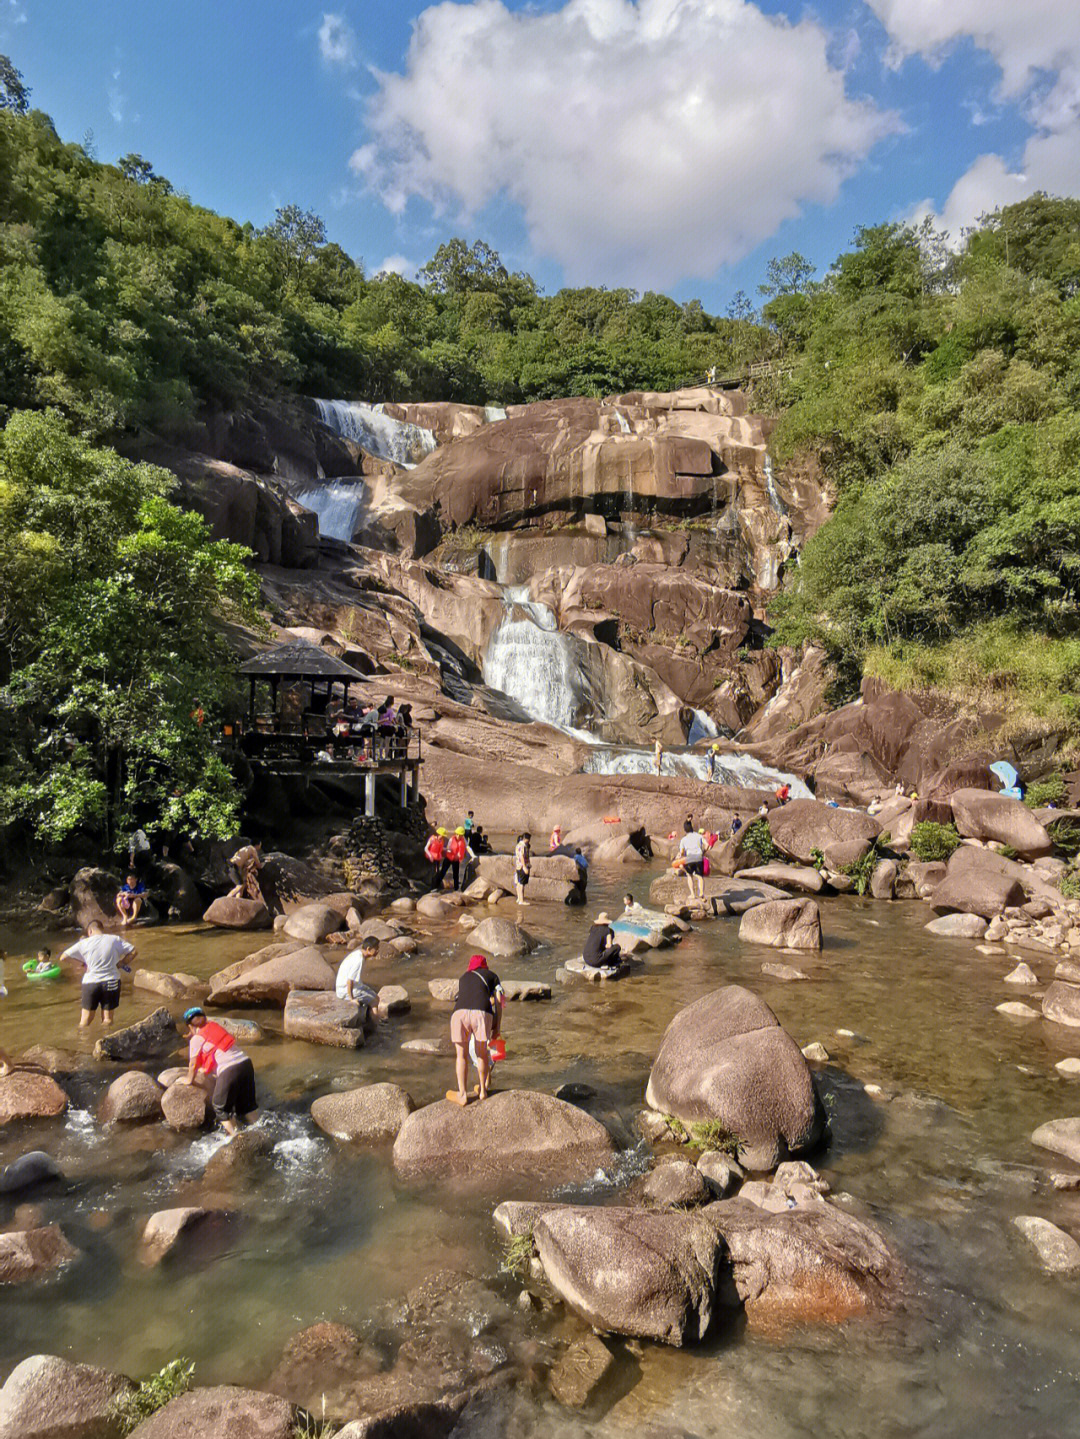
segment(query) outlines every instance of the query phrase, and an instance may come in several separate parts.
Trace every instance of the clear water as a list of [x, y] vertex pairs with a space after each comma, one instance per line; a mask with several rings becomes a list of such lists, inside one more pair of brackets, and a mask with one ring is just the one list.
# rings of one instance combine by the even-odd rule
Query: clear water
[[[652, 952], [640, 976], [608, 988], [555, 986], [551, 1003], [509, 1007], [503, 1085], [551, 1089], [572, 1080], [598, 1090], [597, 1108], [625, 1141], [665, 1026], [679, 1008], [719, 984], [738, 981], [762, 994], [798, 1042], [823, 1041], [834, 1060], [821, 1074], [835, 1137], [819, 1163], [834, 1188], [865, 1204], [914, 1275], [916, 1297], [895, 1320], [797, 1332], [775, 1343], [727, 1330], [699, 1351], [624, 1350], [620, 1381], [600, 1415], [575, 1416], [521, 1388], [511, 1430], [542, 1439], [681, 1433], [719, 1439], [738, 1429], [776, 1439], [817, 1434], [853, 1439], [869, 1436], [1064, 1436], [1076, 1433], [1080, 1372], [1075, 1336], [1077, 1282], [1045, 1276], [1009, 1221], [1018, 1213], [1040, 1213], [1069, 1229], [1080, 1230], [1080, 1196], [1050, 1191], [1044, 1172], [1067, 1166], [1032, 1148], [1028, 1134], [1040, 1122], [1080, 1111], [1080, 1088], [1056, 1075], [1054, 1061], [1080, 1049], [1080, 1034], [996, 1015], [1009, 958], [984, 956], [970, 943], [927, 938], [925, 906], [843, 898], [823, 904], [826, 949], [820, 959], [797, 958], [810, 982], [783, 985], [760, 973], [775, 953], [739, 944], [736, 919], [704, 927], [675, 950]], [[378, 958], [371, 978], [408, 986], [414, 1007], [355, 1055], [283, 1040], [277, 1012], [260, 1012], [270, 1037], [252, 1050], [275, 1138], [275, 1161], [259, 1185], [235, 1198], [236, 1219], [223, 1250], [203, 1268], [144, 1270], [135, 1259], [138, 1227], [157, 1208], [198, 1201], [199, 1169], [216, 1138], [190, 1142], [159, 1128], [111, 1135], [92, 1119], [107, 1073], [78, 1083], [76, 1109], [62, 1123], [0, 1132], [0, 1160], [37, 1146], [54, 1153], [76, 1181], [74, 1192], [41, 1201], [87, 1257], [58, 1281], [4, 1291], [0, 1375], [28, 1353], [51, 1351], [143, 1374], [182, 1351], [196, 1359], [200, 1382], [264, 1380], [291, 1332], [323, 1318], [365, 1326], [435, 1268], [466, 1269], [513, 1297], [517, 1288], [496, 1276], [501, 1252], [489, 1220], [500, 1192], [470, 1196], [433, 1184], [417, 1190], [394, 1183], [386, 1149], [356, 1154], [325, 1141], [306, 1117], [311, 1098], [337, 1087], [380, 1080], [401, 1082], [421, 1104], [440, 1097], [450, 1080], [448, 1061], [400, 1051], [403, 1039], [444, 1034], [448, 1014], [426, 997], [427, 978], [459, 972], [468, 949], [453, 925], [424, 924], [423, 952], [409, 959]], [[75, 1030], [78, 991], [73, 980], [31, 986], [8, 964], [10, 996], [0, 1009], [3, 1046], [16, 1051], [33, 1042], [88, 1046]], [[253, 948], [252, 939], [191, 928], [142, 933], [138, 940], [142, 963], [206, 975]], [[524, 913], [542, 947], [527, 960], [500, 965], [503, 974], [553, 977], [559, 962], [579, 951], [588, 913], [538, 903]], [[624, 888], [646, 901], [652, 867], [592, 878], [589, 907], [616, 904]], [[583, 1331], [571, 1317], [512, 1316], [501, 1337], [571, 1338]], [[125, 987], [122, 1020], [150, 1011], [153, 998]], [[0, 933], [12, 957], [33, 951], [41, 935]], [[890, 1103], [874, 1103], [862, 1089], [870, 1081], [895, 1093]], [[10, 1218], [14, 1200], [3, 1199], [0, 1222]], [[1044, 982], [1050, 966], [1028, 956]]]

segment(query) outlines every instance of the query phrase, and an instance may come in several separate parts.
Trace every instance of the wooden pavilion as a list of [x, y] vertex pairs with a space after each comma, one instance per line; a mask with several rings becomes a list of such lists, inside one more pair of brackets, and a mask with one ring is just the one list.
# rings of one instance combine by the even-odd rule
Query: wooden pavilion
[[269, 684], [272, 696], [272, 712], [277, 716], [280, 685], [301, 682], [309, 683], [311, 691], [311, 710], [326, 713], [334, 684], [342, 684], [344, 691], [344, 699], [347, 704], [350, 685], [365, 679], [362, 674], [332, 654], [303, 639], [294, 639], [276, 645], [256, 655], [238, 667], [237, 674], [250, 680], [250, 696], [249, 719], [254, 726], [257, 715], [257, 690], [260, 679]]

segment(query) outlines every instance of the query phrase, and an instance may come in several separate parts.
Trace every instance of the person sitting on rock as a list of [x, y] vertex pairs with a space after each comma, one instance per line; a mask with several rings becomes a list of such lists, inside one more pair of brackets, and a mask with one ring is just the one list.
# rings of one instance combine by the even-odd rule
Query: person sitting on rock
[[258, 877], [262, 864], [259, 841], [256, 840], [238, 849], [228, 862], [238, 870], [240, 880], [230, 893], [230, 897], [243, 897], [251, 900], [262, 901], [263, 897]]
[[489, 840], [481, 825], [476, 825], [470, 838], [470, 843], [476, 855], [492, 854], [492, 848]]
[[616, 968], [621, 962], [621, 948], [615, 941], [614, 933], [610, 926], [610, 918], [606, 912], [601, 912], [594, 920], [584, 944], [582, 957], [585, 965], [591, 968]]
[[94, 1012], [100, 1009], [103, 1027], [110, 1027], [121, 996], [120, 968], [130, 973], [129, 959], [137, 955], [134, 946], [118, 936], [106, 934], [100, 921], [93, 921], [88, 925], [86, 936], [61, 953], [60, 960], [74, 959], [83, 965], [84, 971], [81, 988], [81, 1013], [79, 1027], [86, 1028], [91, 1024]]
[[253, 1064], [232, 1035], [219, 1024], [209, 1020], [201, 1008], [193, 1006], [184, 1013], [184, 1022], [188, 1025], [189, 1048], [189, 1072], [176, 1083], [208, 1087], [216, 1117], [228, 1134], [235, 1135], [243, 1124], [251, 1124], [257, 1119], [258, 1102]]
[[474, 1041], [479, 1082], [477, 1094], [481, 1102], [488, 1097], [491, 1063], [488, 1045], [501, 1033], [502, 1012], [505, 1001], [499, 976], [488, 967], [486, 958], [482, 955], [472, 955], [467, 972], [459, 979], [456, 1002], [450, 1025], [451, 1039], [455, 1048], [455, 1066], [457, 1089], [446, 1092], [447, 1101], [463, 1106], [468, 1103], [467, 1081], [470, 1040]]
[[364, 965], [378, 956], [380, 940], [373, 935], [367, 935], [362, 940], [358, 948], [348, 952], [337, 969], [335, 990], [337, 998], [351, 1000], [367, 1006], [373, 1017], [377, 1019], [381, 1017], [378, 993], [361, 980]]
[[583, 853], [580, 847], [576, 847], [573, 858], [578, 870], [578, 876], [572, 888], [565, 898], [564, 903], [568, 906], [584, 906], [587, 899], [588, 869], [588, 859]]
[[702, 903], [704, 899], [704, 865], [706, 846], [703, 838], [693, 827], [692, 822], [688, 819], [684, 824], [684, 833], [679, 844], [679, 852], [684, 862], [684, 873], [686, 877], [690, 900], [696, 898]]
[[121, 923], [124, 927], [137, 921], [146, 897], [146, 887], [134, 872], [130, 872], [116, 896], [116, 907], [119, 914]]

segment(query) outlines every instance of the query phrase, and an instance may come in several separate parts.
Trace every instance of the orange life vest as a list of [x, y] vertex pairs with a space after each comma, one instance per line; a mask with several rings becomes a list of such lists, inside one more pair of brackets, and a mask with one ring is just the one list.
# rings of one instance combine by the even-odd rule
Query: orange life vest
[[196, 1062], [196, 1069], [211, 1074], [216, 1064], [218, 1054], [227, 1051], [235, 1045], [235, 1037], [215, 1022], [207, 1020], [198, 1030], [198, 1037], [209, 1049], [205, 1048], [201, 1051]]
[[445, 842], [443, 838], [436, 834], [430, 836], [425, 848], [425, 856], [433, 863], [438, 863], [443, 859], [445, 851]]
[[453, 862], [459, 862], [465, 859], [467, 851], [467, 846], [464, 837], [456, 835], [450, 838], [446, 851], [446, 857]]

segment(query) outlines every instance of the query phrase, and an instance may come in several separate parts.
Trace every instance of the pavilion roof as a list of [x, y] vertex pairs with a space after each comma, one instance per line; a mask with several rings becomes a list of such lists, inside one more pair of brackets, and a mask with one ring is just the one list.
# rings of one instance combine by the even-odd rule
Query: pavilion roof
[[244, 676], [263, 677], [336, 679], [361, 682], [365, 676], [340, 659], [306, 640], [292, 639], [269, 648], [254, 656], [238, 667], [237, 673]]

